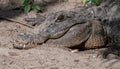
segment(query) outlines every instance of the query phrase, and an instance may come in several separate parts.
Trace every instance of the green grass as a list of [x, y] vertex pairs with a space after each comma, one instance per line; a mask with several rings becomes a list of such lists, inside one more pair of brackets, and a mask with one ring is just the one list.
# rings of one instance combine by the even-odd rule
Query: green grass
[[22, 8], [25, 13], [28, 13], [32, 10], [37, 12], [42, 11], [43, 11], [44, 7], [45, 6], [39, 5], [33, 5], [34, 1], [35, 0], [22, 0]]
[[102, 0], [83, 0], [83, 3], [86, 4], [96, 5], [100, 5], [102, 2]]

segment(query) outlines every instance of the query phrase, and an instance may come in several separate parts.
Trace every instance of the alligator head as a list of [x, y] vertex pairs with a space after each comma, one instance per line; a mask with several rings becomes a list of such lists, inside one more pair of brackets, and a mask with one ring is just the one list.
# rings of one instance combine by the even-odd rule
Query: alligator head
[[[100, 47], [105, 45], [107, 40], [106, 39], [106, 35], [104, 31], [104, 29], [100, 21], [94, 20], [87, 20], [89, 19], [84, 17], [89, 14], [87, 13], [86, 15], [82, 15], [82, 16], [80, 15], [84, 13], [77, 13], [72, 11], [68, 13], [69, 12], [60, 11], [62, 12], [59, 12], [48, 15], [44, 22], [34, 29], [29, 32], [25, 32], [25, 33], [18, 34], [18, 38], [15, 43], [14, 48], [25, 49], [29, 49], [29, 48], [37, 46], [37, 44], [45, 44], [43, 43], [47, 44], [56, 45], [66, 47], [77, 46], [81, 46], [85, 48], [95, 48]], [[81, 10], [83, 10], [82, 8]]]

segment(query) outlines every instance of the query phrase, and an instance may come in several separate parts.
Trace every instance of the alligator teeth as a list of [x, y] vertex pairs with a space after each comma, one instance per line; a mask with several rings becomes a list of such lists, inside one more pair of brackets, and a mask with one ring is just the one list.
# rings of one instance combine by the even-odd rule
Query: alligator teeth
[[22, 44], [18, 45], [21, 46], [22, 46]]
[[27, 48], [26, 47], [25, 43], [23, 46], [23, 49]]

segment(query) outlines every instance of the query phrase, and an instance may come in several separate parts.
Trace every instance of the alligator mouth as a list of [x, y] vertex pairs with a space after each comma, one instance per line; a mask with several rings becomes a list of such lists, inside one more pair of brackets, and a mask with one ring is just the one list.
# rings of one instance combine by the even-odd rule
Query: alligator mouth
[[19, 41], [15, 41], [15, 45], [14, 43], [13, 48], [18, 49], [28, 49], [36, 47], [37, 45], [33, 43], [27, 43], [29, 42], [25, 43], [16, 43]]
[[[52, 35], [50, 38], [50, 35], [45, 35], [46, 33], [43, 35], [44, 34], [39, 35], [41, 34], [34, 34], [32, 33], [31, 35], [31, 32], [25, 33], [21, 33], [17, 35], [17, 40], [14, 40], [14, 43], [13, 48], [18, 49], [28, 49], [33, 48], [39, 45], [43, 45], [41, 44], [46, 43], [49, 39], [56, 39], [60, 38], [66, 34], [67, 33], [69, 29], [66, 29], [66, 30], [58, 35], [52, 37]], [[43, 33], [45, 32], [40, 32]], [[53, 37], [54, 37], [55, 38], [53, 38]]]
[[[14, 44], [13, 47], [17, 49], [28, 49], [36, 47], [38, 44], [38, 43], [42, 43], [41, 44], [45, 42], [47, 39], [48, 38], [47, 35], [43, 34], [45, 35], [40, 35], [40, 33], [38, 37], [38, 34], [35, 34], [31, 32], [26, 32], [28, 33], [21, 33], [17, 35], [17, 40], [14, 40]], [[40, 32], [43, 33], [45, 32]]]

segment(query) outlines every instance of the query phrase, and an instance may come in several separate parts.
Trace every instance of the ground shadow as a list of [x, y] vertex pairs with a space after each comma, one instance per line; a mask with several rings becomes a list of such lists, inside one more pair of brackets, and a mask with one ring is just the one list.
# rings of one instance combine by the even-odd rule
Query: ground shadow
[[117, 18], [114, 18], [115, 17], [117, 16], [113, 16], [114, 19], [111, 19], [113, 20], [108, 23], [108, 24], [111, 29], [111, 33], [109, 35], [111, 36], [112, 40], [112, 46], [108, 48], [103, 52], [102, 51], [103, 58], [109, 58], [109, 56], [107, 55], [111, 54], [116, 55], [116, 56], [118, 60], [118, 56], [120, 60], [120, 17], [119, 14]]
[[[18, 16], [22, 14], [26, 14], [22, 11], [24, 10], [20, 7], [15, 8], [10, 10], [0, 10], [0, 21], [4, 20], [5, 17], [9, 18], [13, 18]], [[58, 4], [59, 1], [51, 2], [53, 1], [50, 2], [43, 4], [44, 8], [44, 10], [42, 11], [39, 12], [41, 13], [49, 10], [46, 9], [47, 6]], [[61, 2], [63, 2], [62, 0]]]
[[2, 20], [6, 17], [9, 18], [13, 18], [22, 14], [23, 14], [23, 11], [20, 9], [14, 9], [10, 10], [5, 10], [7, 11], [3, 10], [5, 11], [1, 10], [0, 11], [0, 20]]

